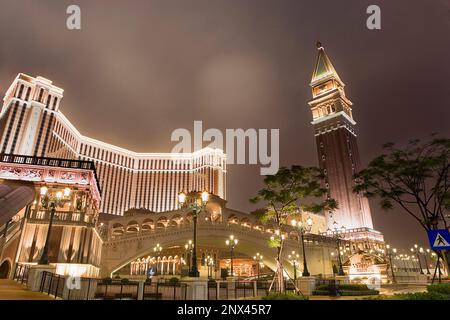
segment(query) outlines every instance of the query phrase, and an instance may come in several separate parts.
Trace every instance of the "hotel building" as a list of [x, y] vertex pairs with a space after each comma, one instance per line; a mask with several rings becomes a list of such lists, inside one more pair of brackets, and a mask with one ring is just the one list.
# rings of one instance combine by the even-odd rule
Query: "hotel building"
[[222, 150], [207, 148], [191, 153], [176, 154], [172, 153], [138, 153], [93, 139], [82, 135], [60, 110], [60, 104], [63, 97], [63, 89], [56, 86], [49, 80], [42, 77], [33, 77], [23, 74], [19, 74], [6, 92], [2, 109], [0, 113], [0, 154], [16, 154], [43, 157], [50, 157], [66, 159], [89, 160], [95, 163], [102, 192], [101, 213], [120, 215], [131, 208], [143, 208], [156, 212], [170, 211], [177, 209], [177, 194], [182, 191], [188, 192], [205, 190], [222, 198], [226, 199], [226, 157]]

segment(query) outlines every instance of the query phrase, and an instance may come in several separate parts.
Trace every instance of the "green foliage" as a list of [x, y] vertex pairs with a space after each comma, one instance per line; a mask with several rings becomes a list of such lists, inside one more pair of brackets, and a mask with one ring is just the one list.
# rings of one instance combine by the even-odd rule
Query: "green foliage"
[[177, 277], [171, 277], [169, 280], [170, 283], [174, 284], [178, 284], [179, 282], [179, 278]]
[[[365, 291], [372, 290], [368, 288], [366, 284], [340, 284], [339, 287], [342, 290], [361, 291]], [[329, 286], [330, 285], [325, 284], [324, 285], [320, 285], [315, 288], [318, 290], [328, 290]]]
[[112, 281], [111, 277], [106, 277], [102, 279], [103, 284], [104, 283], [108, 283], [107, 284], [112, 282]]
[[[339, 285], [339, 293], [343, 296], [357, 296], [374, 295], [378, 295], [379, 291], [371, 289], [368, 288], [367, 285], [363, 284], [341, 284], [343, 285]], [[325, 284], [326, 285], [320, 285], [316, 287], [316, 290], [314, 290], [313, 295], [330, 295], [330, 286]]]
[[439, 284], [435, 284], [429, 285], [427, 287], [427, 291], [430, 293], [437, 293], [447, 295], [449, 296], [449, 301], [450, 299], [450, 283], [443, 283]]
[[289, 293], [272, 293], [266, 296], [262, 297], [262, 300], [308, 300], [308, 297], [306, 296], [301, 295], [293, 293], [287, 292]]
[[382, 208], [386, 210], [393, 209], [395, 204], [399, 206], [406, 212], [420, 223], [424, 229], [436, 228], [440, 221], [444, 221], [446, 211], [450, 210], [450, 139], [438, 138], [434, 137], [428, 142], [423, 142], [417, 139], [410, 141], [404, 148], [396, 148], [392, 142], [384, 145], [384, 153], [371, 161], [367, 168], [356, 174], [356, 185], [353, 191], [362, 193], [368, 197], [378, 197]]
[[323, 173], [319, 168], [298, 166], [295, 165], [290, 168], [283, 167], [274, 175], [266, 176], [264, 180], [266, 187], [257, 192], [257, 196], [249, 200], [253, 203], [264, 202], [266, 207], [253, 212], [263, 223], [274, 221], [279, 225], [286, 223], [286, 219], [289, 215], [304, 212], [318, 213], [327, 210], [333, 210], [337, 208], [337, 204], [335, 200], [331, 199], [316, 201], [312, 200], [315, 198], [321, 198], [326, 195], [327, 189], [322, 187]]
[[390, 296], [380, 296], [375, 298], [369, 297], [371, 298], [367, 298], [367, 300], [450, 300], [450, 296], [443, 294], [435, 292], [419, 292], [417, 293], [397, 294]]
[[402, 294], [396, 294], [392, 296], [381, 296], [377, 299], [384, 300], [450, 300], [450, 283], [435, 284], [427, 286], [427, 292], [410, 293]]
[[281, 239], [279, 238], [273, 238], [275, 239], [270, 239], [267, 241], [269, 248], [276, 248], [281, 246]]

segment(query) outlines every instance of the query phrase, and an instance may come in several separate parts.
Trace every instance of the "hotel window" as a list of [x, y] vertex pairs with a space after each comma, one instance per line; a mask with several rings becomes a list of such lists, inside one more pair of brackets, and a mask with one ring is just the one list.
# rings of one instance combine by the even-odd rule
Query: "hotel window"
[[57, 101], [58, 103], [58, 99], [56, 96], [53, 101], [53, 105], [52, 110], [55, 110], [56, 109]]

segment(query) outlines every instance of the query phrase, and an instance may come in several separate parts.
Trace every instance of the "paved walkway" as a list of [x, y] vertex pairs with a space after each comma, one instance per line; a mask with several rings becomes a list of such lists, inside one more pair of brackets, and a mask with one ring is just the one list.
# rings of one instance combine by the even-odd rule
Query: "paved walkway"
[[15, 281], [7, 279], [0, 279], [0, 300], [54, 300], [54, 298], [45, 294], [38, 292], [33, 292], [28, 290], [25, 285], [20, 284]]

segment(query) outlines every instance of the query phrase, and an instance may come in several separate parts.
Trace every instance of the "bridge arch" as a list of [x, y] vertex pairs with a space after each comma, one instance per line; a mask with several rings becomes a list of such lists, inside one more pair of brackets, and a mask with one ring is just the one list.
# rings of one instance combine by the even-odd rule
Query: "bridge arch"
[[[192, 225], [184, 224], [176, 228], [156, 229], [149, 232], [134, 234], [126, 234], [105, 243], [103, 247], [101, 268], [103, 276], [109, 276], [116, 271], [141, 257], [152, 255], [154, 246], [158, 243], [163, 249], [176, 248], [183, 250], [187, 239], [192, 239]], [[217, 224], [209, 223], [199, 220], [198, 231], [198, 246], [214, 247], [222, 252], [228, 251], [225, 241], [232, 233], [239, 241], [234, 253], [246, 256], [250, 259], [258, 252], [264, 256], [264, 265], [273, 270], [276, 266], [275, 256], [276, 250], [268, 247], [267, 242], [271, 234], [264, 231], [257, 230], [239, 225]], [[314, 274], [332, 274], [332, 267], [330, 257], [335, 248], [333, 243], [318, 246], [317, 241], [305, 241], [310, 272]], [[285, 243], [285, 252], [295, 251], [300, 252], [299, 242], [288, 238]], [[293, 269], [289, 261], [284, 260], [284, 266], [289, 274], [293, 275]], [[199, 262], [201, 255], [199, 251]]]

